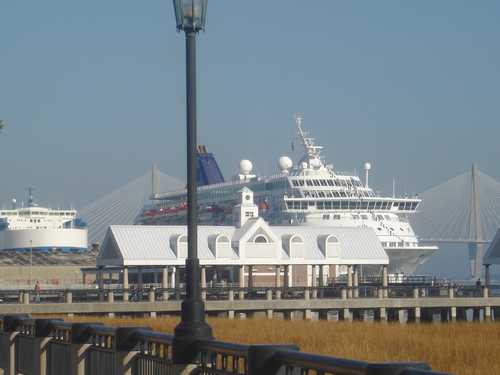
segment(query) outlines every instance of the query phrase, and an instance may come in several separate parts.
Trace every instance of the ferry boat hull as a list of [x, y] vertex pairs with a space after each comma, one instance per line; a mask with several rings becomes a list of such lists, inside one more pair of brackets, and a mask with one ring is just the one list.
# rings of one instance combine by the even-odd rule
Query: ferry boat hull
[[87, 250], [88, 246], [87, 237], [87, 229], [82, 229], [63, 228], [59, 229], [26, 229], [20, 230], [0, 231], [0, 251], [50, 251], [55, 249], [66, 252], [78, 252]]

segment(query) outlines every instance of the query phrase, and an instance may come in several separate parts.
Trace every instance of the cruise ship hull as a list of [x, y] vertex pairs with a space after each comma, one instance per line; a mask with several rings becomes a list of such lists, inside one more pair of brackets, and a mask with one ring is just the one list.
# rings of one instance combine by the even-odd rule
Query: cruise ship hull
[[424, 263], [433, 255], [438, 251], [438, 247], [434, 246], [417, 246], [419, 247], [407, 248], [384, 248], [389, 257], [389, 273], [402, 273], [410, 275], [414, 273], [418, 266]]

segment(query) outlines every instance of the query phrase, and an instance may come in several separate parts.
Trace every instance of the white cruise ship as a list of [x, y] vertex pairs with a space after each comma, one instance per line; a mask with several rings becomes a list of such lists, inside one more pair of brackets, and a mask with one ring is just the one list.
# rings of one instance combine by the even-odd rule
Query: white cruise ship
[[[410, 274], [414, 272], [417, 266], [423, 263], [438, 249], [434, 246], [421, 246], [408, 220], [408, 216], [415, 213], [421, 201], [418, 197], [386, 197], [376, 194], [369, 184], [369, 171], [372, 165], [365, 163], [365, 179], [363, 183], [358, 176], [340, 173], [324, 161], [321, 152], [322, 148], [304, 130], [302, 116], [296, 115], [297, 131], [305, 152], [303, 156], [295, 165], [289, 157], [283, 155], [278, 162], [280, 173], [272, 176], [257, 176], [252, 174], [252, 163], [247, 160], [240, 161], [240, 172], [231, 182], [225, 182], [212, 154], [207, 153], [204, 147], [199, 148], [198, 165], [198, 195], [200, 224], [227, 225], [232, 223], [232, 209], [237, 203], [238, 192], [244, 185], [252, 190], [259, 208], [259, 215], [272, 224], [277, 224], [349, 227], [369, 227], [374, 230], [390, 259], [390, 272]], [[186, 190], [152, 195], [153, 204], [145, 207], [137, 222], [138, 224], [153, 225], [185, 224], [187, 204]]]
[[12, 199], [12, 209], [0, 209], [0, 257], [3, 252], [8, 253], [17, 252], [21, 253], [30, 251], [35, 252], [50, 252], [75, 253], [86, 251], [88, 247], [86, 226], [84, 222], [77, 218], [77, 212], [73, 210], [57, 210], [41, 207], [35, 203], [30, 188], [30, 195], [27, 207], [16, 208], [16, 199]]

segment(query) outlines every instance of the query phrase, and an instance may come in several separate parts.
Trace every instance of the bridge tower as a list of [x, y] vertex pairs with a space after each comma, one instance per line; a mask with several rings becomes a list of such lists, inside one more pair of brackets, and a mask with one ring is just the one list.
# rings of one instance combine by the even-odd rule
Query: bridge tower
[[469, 244], [468, 242], [470, 271], [472, 277], [477, 278], [481, 277], [482, 264], [483, 256], [484, 258], [485, 246], [483, 236], [481, 217], [480, 197], [478, 173], [478, 169], [476, 164], [473, 164], [471, 171], [471, 189], [470, 204], [469, 227]]

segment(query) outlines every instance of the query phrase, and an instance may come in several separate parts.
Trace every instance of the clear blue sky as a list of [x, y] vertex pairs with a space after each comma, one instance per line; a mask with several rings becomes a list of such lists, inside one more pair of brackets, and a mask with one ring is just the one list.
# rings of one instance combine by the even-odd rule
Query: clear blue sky
[[[260, 173], [274, 172], [277, 157], [290, 152], [290, 144], [294, 135], [293, 112], [305, 112], [307, 125], [326, 148], [325, 156], [340, 170], [359, 169], [365, 159], [374, 162], [372, 183], [388, 193], [395, 175], [400, 189], [411, 193], [421, 191], [466, 170], [476, 160], [485, 172], [499, 179], [500, 146], [500, 47], [500, 3], [495, 1], [387, 1], [209, 0], [208, 31], [199, 37], [199, 141], [215, 152], [227, 177], [235, 172], [240, 158], [250, 158]], [[8, 202], [12, 195], [22, 196], [28, 186], [35, 186], [43, 203], [82, 205], [145, 171], [156, 161], [169, 175], [184, 176], [184, 40], [175, 30], [171, 0], [85, 0], [1, 0], [0, 7], [0, 116], [8, 125], [0, 139], [1, 180], [0, 202]]]

